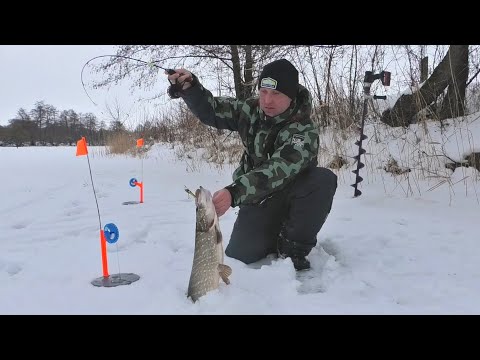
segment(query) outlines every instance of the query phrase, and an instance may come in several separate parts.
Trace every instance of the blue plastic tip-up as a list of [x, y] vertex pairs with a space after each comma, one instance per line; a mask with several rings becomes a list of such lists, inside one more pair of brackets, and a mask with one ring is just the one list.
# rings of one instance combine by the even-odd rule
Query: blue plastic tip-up
[[104, 225], [104, 232], [106, 240], [108, 243], [113, 244], [117, 242], [119, 237], [119, 231], [116, 225], [112, 223], [111, 223]]

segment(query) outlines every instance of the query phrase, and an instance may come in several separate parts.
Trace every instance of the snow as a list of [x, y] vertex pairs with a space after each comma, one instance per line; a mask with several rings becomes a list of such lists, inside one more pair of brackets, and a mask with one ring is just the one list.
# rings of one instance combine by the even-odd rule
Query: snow
[[[343, 141], [338, 148], [349, 161], [348, 167], [336, 171], [339, 183], [332, 210], [318, 237], [318, 243], [309, 256], [313, 270], [296, 274], [290, 259], [268, 258], [250, 266], [226, 256], [225, 263], [233, 269], [230, 286], [221, 282], [219, 287], [193, 304], [186, 296], [193, 257], [195, 230], [195, 202], [184, 190], [202, 186], [213, 192], [229, 184], [235, 164], [218, 168], [199, 159], [179, 160], [172, 145], [156, 144], [142, 157], [108, 155], [103, 147], [89, 147], [89, 156], [75, 156], [76, 147], [0, 147], [0, 172], [4, 180], [0, 194], [0, 314], [467, 314], [480, 313], [479, 259], [480, 251], [478, 244], [479, 174], [477, 169], [461, 167], [453, 171], [443, 168], [449, 157], [459, 161], [471, 151], [480, 151], [475, 139], [480, 138], [478, 114], [467, 117], [463, 123], [451, 121], [442, 132], [437, 123], [413, 124], [407, 132], [372, 123], [366, 125], [365, 155], [361, 159], [366, 165], [359, 173], [365, 180], [358, 185], [363, 195], [353, 198], [354, 164], [352, 157], [356, 155], [355, 136]], [[100, 228], [93, 187], [97, 197], [102, 227], [113, 222], [119, 229], [119, 240], [114, 244], [107, 243], [108, 274], [135, 273], [141, 278], [132, 284], [113, 287], [97, 287], [90, 283], [103, 275], [99, 232]], [[219, 218], [226, 247], [236, 216], [237, 207]], [[384, 171], [385, 161], [393, 157], [400, 166], [413, 169], [409, 173], [393, 175]], [[335, 151], [327, 146], [333, 133], [325, 130], [321, 140], [326, 149], [319, 158], [322, 166]], [[128, 185], [132, 177], [144, 184], [144, 204], [122, 205], [122, 202], [139, 200], [139, 188]]]

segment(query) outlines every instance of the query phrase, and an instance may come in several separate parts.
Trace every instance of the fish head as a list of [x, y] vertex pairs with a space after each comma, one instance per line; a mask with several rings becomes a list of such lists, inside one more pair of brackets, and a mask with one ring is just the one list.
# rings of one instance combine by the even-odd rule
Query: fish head
[[210, 230], [215, 223], [217, 218], [215, 207], [213, 201], [212, 195], [210, 191], [200, 186], [195, 193], [196, 212], [197, 218], [197, 230], [202, 231], [206, 231]]

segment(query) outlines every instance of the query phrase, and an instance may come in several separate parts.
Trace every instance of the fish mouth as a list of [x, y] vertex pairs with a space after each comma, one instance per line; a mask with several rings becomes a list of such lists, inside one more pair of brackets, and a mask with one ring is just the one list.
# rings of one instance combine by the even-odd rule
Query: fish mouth
[[215, 207], [212, 196], [210, 191], [200, 186], [195, 192], [196, 198], [195, 197], [197, 220], [197, 229], [204, 229], [209, 230], [215, 222], [217, 217]]
[[212, 203], [212, 195], [209, 190], [206, 189], [201, 186], [195, 191], [196, 205], [197, 207], [204, 208], [209, 207], [209, 204]]

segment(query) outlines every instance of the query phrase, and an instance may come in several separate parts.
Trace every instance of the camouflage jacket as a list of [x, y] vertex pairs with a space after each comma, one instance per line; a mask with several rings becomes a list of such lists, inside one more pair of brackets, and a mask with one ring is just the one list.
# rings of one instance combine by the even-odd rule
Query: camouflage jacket
[[259, 203], [274, 193], [282, 189], [299, 173], [309, 167], [317, 167], [317, 156], [319, 143], [317, 126], [310, 119], [312, 103], [309, 91], [301, 85], [297, 97], [285, 112], [273, 118], [266, 116], [260, 108], [258, 97], [252, 97], [242, 101], [237, 99], [226, 97], [214, 97], [211, 92], [202, 86], [194, 75], [193, 86], [183, 92], [182, 97], [189, 108], [202, 123], [220, 129], [228, 129], [232, 131], [238, 131], [245, 150], [240, 161], [240, 166], [233, 172], [233, 183], [225, 187], [232, 193], [232, 207], [244, 204], [254, 204]]

